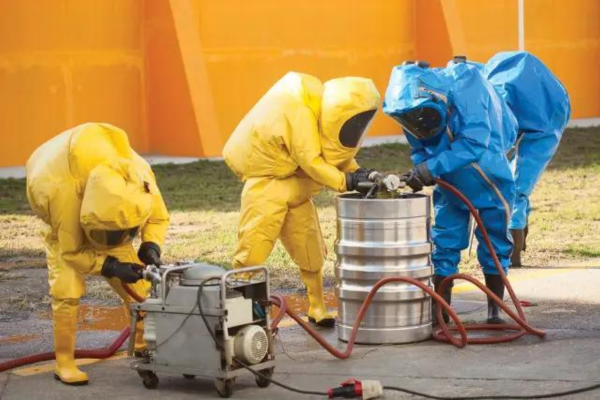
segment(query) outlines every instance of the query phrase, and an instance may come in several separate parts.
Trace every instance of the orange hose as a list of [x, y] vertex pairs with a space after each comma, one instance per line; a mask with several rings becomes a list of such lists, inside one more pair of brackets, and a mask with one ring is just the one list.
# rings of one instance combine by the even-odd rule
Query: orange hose
[[[482, 330], [503, 331], [508, 330], [517, 332], [503, 336], [496, 336], [484, 338], [469, 338], [467, 343], [474, 344], [490, 344], [506, 342], [519, 338], [527, 333], [533, 334], [542, 338], [547, 334], [543, 331], [535, 328], [527, 323], [521, 303], [515, 293], [505, 273], [494, 249], [484, 224], [475, 208], [462, 192], [450, 184], [437, 178], [436, 184], [452, 193], [456, 196], [466, 205], [473, 216], [480, 230], [486, 246], [491, 254], [498, 273], [502, 280], [518, 313], [518, 317], [503, 300], [498, 297], [476, 279], [463, 274], [455, 274], [445, 278], [438, 289], [438, 293], [443, 293], [447, 286], [457, 279], [461, 279], [466, 280], [477, 286], [481, 290], [490, 298], [518, 324], [483, 324], [473, 325], [465, 327], [466, 330]], [[433, 336], [436, 340], [445, 341], [452, 341], [450, 332], [458, 330], [455, 328], [448, 328], [442, 317], [441, 309], [436, 306], [437, 319], [439, 323], [441, 330], [436, 331]]]
[[121, 284], [123, 288], [127, 293], [129, 296], [133, 298], [136, 302], [141, 303], [145, 301], [145, 297], [143, 297], [139, 295], [128, 285], [125, 282], [121, 282]]
[[[405, 282], [418, 287], [430, 295], [439, 306], [436, 310], [440, 330], [433, 332], [433, 338], [440, 341], [448, 342], [460, 348], [464, 347], [468, 344], [491, 344], [507, 342], [519, 338], [528, 333], [543, 338], [547, 334], [543, 331], [535, 328], [528, 324], [521, 304], [505, 274], [494, 249], [484, 224], [472, 203], [456, 188], [447, 182], [437, 179], [436, 184], [451, 192], [464, 202], [475, 219], [496, 266], [514, 305], [517, 310], [516, 315], [503, 300], [497, 297], [494, 293], [475, 278], [459, 273], [447, 277], [442, 281], [437, 293], [428, 286], [413, 278], [400, 276], [381, 279], [373, 287], [365, 299], [359, 311], [355, 322], [345, 351], [341, 351], [334, 347], [322, 336], [292, 310], [288, 308], [285, 298], [280, 295], [273, 295], [269, 298], [279, 309], [271, 325], [271, 330], [275, 331], [282, 318], [287, 314], [293, 319], [324, 348], [335, 357], [346, 360], [352, 353], [360, 325], [377, 291], [383, 286], [391, 282]], [[475, 285], [494, 301], [517, 324], [480, 324], [464, 326], [456, 313], [452, 308], [441, 296], [447, 286], [456, 279], [465, 280]], [[109, 357], [119, 348], [129, 335], [129, 328], [125, 328], [114, 343], [107, 350], [94, 350], [76, 351], [76, 357], [97, 358]], [[13, 360], [0, 365], [0, 372], [16, 367], [53, 358], [54, 353], [45, 353], [39, 355]], [[467, 335], [467, 331], [515, 331], [513, 333], [502, 336], [471, 338]], [[134, 299], [139, 302], [143, 302], [144, 298], [140, 296], [126, 284], [122, 283], [124, 290]], [[455, 323], [455, 327], [448, 327], [442, 317], [442, 308]], [[460, 337], [453, 336], [451, 332], [458, 332]]]
[[[275, 330], [277, 325], [286, 313], [314, 338], [322, 347], [335, 357], [342, 359], [348, 358], [352, 352], [360, 325], [375, 295], [380, 288], [390, 282], [406, 282], [418, 287], [430, 295], [439, 306], [436, 311], [440, 329], [433, 333], [433, 338], [440, 341], [448, 342], [460, 348], [470, 344], [492, 344], [506, 342], [519, 338], [528, 333], [544, 338], [546, 333], [533, 327], [527, 323], [522, 306], [504, 272], [501, 264], [496, 254], [484, 224], [472, 203], [456, 188], [447, 182], [437, 179], [437, 184], [455, 195], [464, 202], [474, 217], [483, 236], [484, 242], [493, 258], [494, 263], [517, 310], [517, 315], [499, 298], [489, 289], [476, 279], [460, 273], [449, 276], [442, 281], [437, 293], [428, 286], [412, 278], [400, 276], [381, 279], [374, 285], [365, 299], [360, 309], [349, 338], [347, 347], [343, 352], [334, 347], [310, 325], [303, 320], [292, 310], [288, 309], [284, 298], [280, 295], [271, 295], [271, 302], [280, 308], [272, 323], [271, 329]], [[462, 279], [470, 282], [476, 286], [494, 301], [508, 316], [514, 320], [517, 324], [489, 324], [463, 325], [455, 311], [451, 307], [441, 296], [447, 286], [456, 279]], [[515, 331], [513, 333], [502, 336], [471, 338], [467, 336], [467, 331]], [[442, 316], [442, 309], [446, 310], [449, 316], [455, 322], [455, 327], [448, 327]], [[459, 337], [454, 336], [451, 332], [458, 332]]]

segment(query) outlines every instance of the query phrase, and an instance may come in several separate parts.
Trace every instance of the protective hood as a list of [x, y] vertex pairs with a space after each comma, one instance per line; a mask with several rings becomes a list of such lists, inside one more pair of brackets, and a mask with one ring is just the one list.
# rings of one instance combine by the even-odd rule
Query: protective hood
[[403, 127], [405, 131], [419, 139], [428, 139], [442, 132], [446, 126], [448, 94], [452, 84], [451, 80], [437, 68], [422, 68], [416, 64], [410, 64], [394, 67], [386, 93], [383, 108], [384, 113], [397, 120]]
[[317, 119], [321, 112], [321, 101], [323, 93], [323, 85], [319, 79], [313, 76], [306, 74], [294, 72], [289, 72], [274, 85], [268, 92], [275, 94], [282, 93], [286, 93], [298, 99], [304, 104], [309, 107]]
[[[86, 123], [73, 128], [70, 142], [69, 157], [69, 165], [71, 173], [77, 180], [86, 181], [91, 171], [98, 165], [109, 159], [122, 158], [132, 159], [133, 155], [126, 132], [115, 126], [105, 123]], [[89, 149], [95, 149], [91, 152]]]
[[498, 92], [505, 100], [517, 119], [520, 132], [542, 132], [560, 138], [570, 118], [570, 101], [566, 89], [547, 67], [538, 58], [527, 52], [515, 51], [513, 52], [501, 52], [490, 59], [486, 65], [484, 74]]
[[358, 77], [346, 77], [328, 80], [324, 86], [320, 125], [320, 135], [322, 154], [323, 158], [326, 162], [339, 168], [349, 164], [354, 158], [367, 132], [381, 101], [380, 95], [372, 80]]
[[98, 165], [90, 173], [85, 189], [80, 212], [80, 221], [83, 229], [91, 243], [98, 248], [104, 248], [124, 244], [133, 240], [140, 226], [147, 221], [152, 211], [153, 193], [157, 193], [158, 189], [153, 179], [131, 161], [126, 159], [117, 159]]

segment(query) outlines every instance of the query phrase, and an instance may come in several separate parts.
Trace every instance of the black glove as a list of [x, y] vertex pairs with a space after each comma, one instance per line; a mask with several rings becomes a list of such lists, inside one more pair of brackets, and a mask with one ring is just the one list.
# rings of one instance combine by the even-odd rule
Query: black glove
[[143, 242], [140, 246], [138, 253], [138, 257], [146, 266], [151, 265], [159, 266], [163, 264], [160, 258], [161, 254], [161, 250], [159, 246], [155, 243], [151, 242]]
[[403, 179], [407, 184], [407, 185], [413, 189], [413, 192], [418, 192], [422, 190], [424, 186], [431, 186], [435, 184], [434, 179], [426, 164], [424, 162], [414, 167], [412, 170], [411, 170], [404, 174]]
[[143, 277], [142, 276], [143, 266], [133, 263], [122, 263], [116, 258], [111, 256], [107, 256], [101, 271], [101, 275], [107, 278], [116, 277], [126, 283], [134, 283]]
[[[377, 171], [371, 169], [360, 168], [354, 172], [346, 173], [346, 187], [347, 191], [351, 191], [355, 190], [360, 192], [365, 190], [365, 187], [361, 187], [360, 183], [370, 183], [369, 177], [372, 173]], [[366, 190], [368, 190], [367, 186]]]

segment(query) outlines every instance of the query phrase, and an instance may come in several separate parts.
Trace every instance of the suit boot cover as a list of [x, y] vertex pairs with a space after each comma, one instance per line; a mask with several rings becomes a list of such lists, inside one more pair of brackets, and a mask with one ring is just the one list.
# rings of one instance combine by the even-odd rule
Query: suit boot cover
[[[505, 287], [501, 277], [498, 275], [484, 274], [486, 285], [493, 293], [501, 299], [503, 299], [504, 295], [504, 291]], [[506, 322], [500, 316], [500, 308], [492, 299], [488, 298], [488, 313], [487, 324], [503, 324]]]
[[[452, 292], [453, 283], [451, 283], [441, 295], [444, 300], [449, 304], [451, 304]], [[439, 286], [440, 288], [442, 281], [447, 277], [439, 275], [433, 275], [433, 282], [435, 291], [438, 292]], [[437, 319], [437, 311], [436, 313], [437, 302], [433, 302], [432, 313], [432, 323], [434, 326], [438, 324]], [[449, 317], [445, 310], [442, 310], [442, 314], [443, 316], [444, 322], [449, 323]]]
[[143, 337], [144, 335], [144, 321], [145, 313], [143, 313], [137, 317], [139, 318], [136, 324], [136, 331], [134, 341], [134, 356], [138, 358], [146, 358], [150, 355], [147, 349], [146, 343]]
[[306, 285], [309, 303], [308, 317], [309, 321], [319, 326], [326, 327], [333, 327], [335, 324], [335, 318], [327, 313], [323, 292], [323, 287], [322, 270], [316, 271], [310, 271], [300, 270], [301, 278], [305, 285]]
[[76, 365], [74, 356], [75, 350], [77, 319], [79, 299], [65, 299], [61, 300], [53, 299], [52, 304], [53, 316], [54, 344], [56, 360], [56, 364], [54, 378], [64, 383], [70, 385], [84, 385], [88, 383], [88, 378], [87, 374], [78, 369]]
[[525, 233], [524, 229], [510, 229], [510, 232], [513, 239], [514, 247], [513, 251], [511, 255], [511, 268], [517, 268], [522, 267], [521, 254], [524, 249], [525, 237]]

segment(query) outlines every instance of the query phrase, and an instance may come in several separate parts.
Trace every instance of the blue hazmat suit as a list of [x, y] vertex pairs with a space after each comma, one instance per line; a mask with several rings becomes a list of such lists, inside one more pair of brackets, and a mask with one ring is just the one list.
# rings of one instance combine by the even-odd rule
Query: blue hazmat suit
[[[416, 64], [397, 66], [392, 72], [383, 107], [384, 112], [400, 122], [412, 149], [411, 156], [414, 165], [425, 163], [432, 176], [449, 182], [466, 195], [478, 210], [488, 232], [495, 251], [506, 273], [508, 269], [513, 246], [508, 227], [515, 190], [514, 180], [505, 152], [509, 146], [505, 138], [501, 102], [496, 92], [475, 66], [464, 63], [459, 63], [443, 69], [422, 67]], [[468, 247], [470, 213], [464, 204], [451, 193], [440, 187], [435, 187], [433, 196], [435, 220], [432, 236], [435, 248], [432, 257], [436, 275], [448, 276], [457, 272], [460, 259], [460, 252]], [[482, 266], [485, 274], [498, 275], [492, 256], [484, 244], [478, 228], [476, 235], [480, 244], [477, 250], [478, 259]]]
[[527, 220], [531, 207], [529, 197], [545, 169], [555, 153], [570, 117], [570, 101], [567, 91], [561, 83], [541, 61], [530, 53], [521, 51], [499, 53], [490, 59], [483, 70], [483, 74], [507, 104], [518, 124], [518, 134], [514, 143], [515, 147], [512, 163], [516, 185], [516, 197], [510, 223], [510, 229], [524, 229], [527, 225]]
[[[494, 87], [499, 96], [502, 113], [503, 130], [505, 137], [504, 143], [505, 145], [505, 150], [507, 153], [514, 147], [517, 137], [518, 123], [513, 113], [499, 91], [498, 88]], [[448, 62], [447, 67], [450, 67], [458, 63], [466, 63], [474, 67], [487, 79], [485, 72], [485, 64], [469, 60], [456, 60], [456, 56], [455, 59]]]

